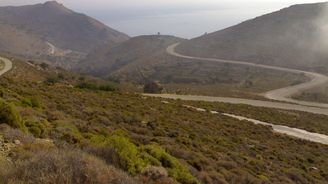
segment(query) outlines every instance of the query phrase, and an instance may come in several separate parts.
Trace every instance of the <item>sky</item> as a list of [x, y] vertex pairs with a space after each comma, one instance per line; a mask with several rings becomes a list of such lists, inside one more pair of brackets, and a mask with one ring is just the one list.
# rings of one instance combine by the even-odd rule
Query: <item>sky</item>
[[[191, 38], [199, 36], [205, 33], [213, 32], [239, 23], [246, 20], [290, 6], [294, 4], [324, 2], [317, 0], [58, 0], [58, 2], [75, 11], [86, 14], [101, 21], [110, 27], [118, 30], [132, 36], [154, 34], [159, 33], [173, 35], [185, 38]], [[0, 0], [0, 6], [13, 6], [42, 3], [46, 0]]]

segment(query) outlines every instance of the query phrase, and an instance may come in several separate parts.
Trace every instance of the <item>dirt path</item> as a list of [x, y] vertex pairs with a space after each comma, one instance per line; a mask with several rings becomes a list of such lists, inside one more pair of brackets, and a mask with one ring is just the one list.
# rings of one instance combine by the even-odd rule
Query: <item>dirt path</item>
[[293, 99], [291, 97], [296, 94], [304, 91], [324, 84], [328, 82], [328, 77], [324, 75], [316, 73], [292, 69], [266, 65], [251, 63], [239, 61], [227, 60], [212, 58], [205, 58], [189, 56], [183, 55], [176, 52], [175, 49], [180, 43], [177, 43], [172, 45], [167, 48], [167, 53], [173, 56], [182, 58], [186, 59], [197, 60], [217, 62], [223, 63], [227, 63], [239, 65], [243, 65], [260, 68], [275, 70], [282, 71], [299, 74], [303, 74], [312, 79], [308, 82], [296, 85], [270, 91], [264, 94], [265, 97], [272, 100], [282, 101], [286, 102], [293, 103], [305, 106], [311, 106], [315, 107], [324, 108], [328, 111], [328, 104], [302, 101]]

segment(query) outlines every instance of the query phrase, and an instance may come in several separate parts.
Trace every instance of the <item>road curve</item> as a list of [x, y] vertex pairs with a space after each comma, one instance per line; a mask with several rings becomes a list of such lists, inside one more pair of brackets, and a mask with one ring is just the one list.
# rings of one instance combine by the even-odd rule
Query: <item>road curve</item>
[[4, 67], [0, 72], [0, 76], [1, 76], [12, 69], [12, 63], [9, 59], [1, 57], [0, 56], [0, 60], [4, 62], [5, 66]]
[[244, 62], [240, 61], [228, 60], [212, 58], [205, 58], [189, 56], [180, 54], [175, 51], [175, 48], [181, 43], [177, 43], [170, 45], [167, 49], [167, 53], [173, 56], [186, 59], [197, 60], [217, 62], [248, 66], [261, 68], [274, 70], [287, 72], [299, 74], [303, 74], [310, 78], [311, 80], [307, 82], [300, 84], [270, 91], [265, 93], [264, 96], [269, 99], [274, 100], [287, 102], [301, 105], [305, 106], [309, 106], [323, 108], [328, 112], [328, 104], [302, 101], [290, 98], [294, 95], [301, 92], [324, 84], [328, 82], [328, 77], [324, 75], [312, 72], [305, 71], [294, 69], [285, 68], [274, 66]]

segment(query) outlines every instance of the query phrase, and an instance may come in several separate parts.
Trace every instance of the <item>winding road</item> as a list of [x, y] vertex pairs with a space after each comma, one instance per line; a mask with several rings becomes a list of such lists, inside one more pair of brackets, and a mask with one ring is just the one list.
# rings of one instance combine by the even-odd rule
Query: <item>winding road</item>
[[4, 67], [1, 71], [0, 69], [0, 76], [1, 76], [12, 69], [12, 63], [9, 59], [1, 57], [0, 56], [0, 61], [3, 61], [4, 63]]
[[190, 100], [231, 103], [236, 104], [244, 104], [262, 107], [277, 108], [291, 110], [295, 110], [308, 112], [312, 113], [328, 115], [328, 104], [312, 102], [309, 102], [293, 99], [291, 97], [296, 94], [309, 89], [328, 83], [328, 77], [324, 75], [312, 72], [305, 71], [274, 66], [244, 62], [240, 61], [227, 60], [212, 58], [206, 58], [189, 56], [180, 54], [175, 51], [175, 48], [181, 43], [176, 43], [167, 47], [167, 53], [173, 56], [186, 59], [193, 60], [209, 61], [214, 62], [235, 64], [236, 65], [241, 65], [254, 67], [274, 70], [287, 72], [299, 74], [303, 74], [310, 78], [311, 80], [307, 82], [292, 86], [285, 87], [280, 89], [273, 90], [265, 93], [265, 97], [272, 100], [281, 101], [279, 102], [273, 102], [257, 100], [244, 99], [236, 98], [214, 97], [201, 96], [187, 95], [163, 94], [149, 95], [147, 96], [152, 96], [175, 99]]
[[[213, 97], [187, 96], [181, 96], [167, 95], [167, 96], [159, 94], [160, 95], [149, 95], [147, 96], [170, 98], [178, 99], [193, 100], [216, 101], [232, 103], [243, 103], [258, 106], [269, 106], [277, 108], [284, 108], [290, 110], [303, 110], [314, 113], [324, 114], [328, 115], [327, 109], [323, 109], [312, 107], [307, 107], [298, 105], [288, 104], [283, 104], [275, 102], [270, 102], [250, 100], [245, 99], [227, 98]], [[244, 120], [252, 122], [255, 124], [259, 124], [272, 127], [274, 131], [285, 134], [295, 137], [310, 141], [324, 144], [328, 145], [328, 136], [321, 134], [313, 133], [300, 129], [287, 127], [287, 126], [276, 125], [240, 116], [229, 114], [222, 114], [239, 120]], [[0, 70], [0, 76], [11, 70], [13, 66], [12, 62], [6, 58], [0, 57], [0, 61], [4, 62], [4, 66], [2, 70]], [[206, 112], [205, 109], [196, 108], [189, 106], [185, 106], [188, 108], [193, 108], [199, 111]], [[220, 112], [211, 111], [212, 114], [217, 114]]]
[[177, 53], [174, 49], [181, 43], [177, 43], [172, 45], [167, 48], [167, 53], [174, 56], [181, 58], [195, 60], [210, 61], [215, 62], [226, 63], [238, 65], [242, 65], [254, 67], [274, 70], [288, 72], [298, 74], [303, 74], [310, 78], [311, 80], [307, 82], [300, 84], [270, 91], [265, 93], [265, 97], [269, 99], [274, 100], [288, 102], [302, 105], [318, 107], [328, 108], [328, 104], [319, 103], [302, 101], [293, 99], [291, 97], [296, 94], [309, 89], [328, 83], [328, 77], [324, 75], [312, 72], [304, 71], [295, 69], [285, 68], [274, 66], [265, 65], [246, 62], [241, 61], [227, 60], [212, 58], [205, 58], [188, 56]]

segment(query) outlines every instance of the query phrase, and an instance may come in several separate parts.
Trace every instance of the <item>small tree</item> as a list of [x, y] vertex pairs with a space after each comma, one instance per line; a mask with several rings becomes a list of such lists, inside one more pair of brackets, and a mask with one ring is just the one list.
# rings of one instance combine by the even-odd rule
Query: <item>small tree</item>
[[144, 93], [162, 93], [163, 89], [163, 88], [160, 84], [159, 82], [155, 81], [151, 81], [147, 82], [144, 86]]

